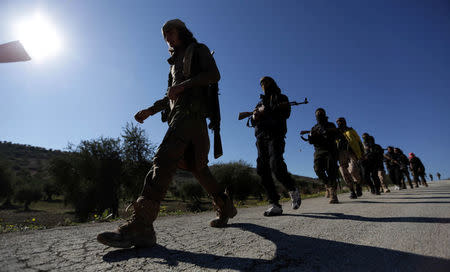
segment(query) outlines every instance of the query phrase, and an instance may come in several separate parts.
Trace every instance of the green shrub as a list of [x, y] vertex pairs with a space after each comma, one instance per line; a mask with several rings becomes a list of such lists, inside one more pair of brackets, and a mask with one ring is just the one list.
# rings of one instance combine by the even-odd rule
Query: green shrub
[[14, 200], [19, 203], [23, 203], [24, 205], [24, 210], [29, 210], [29, 206], [31, 203], [39, 201], [42, 197], [42, 195], [41, 188], [38, 186], [30, 184], [27, 184], [17, 190], [14, 196]]

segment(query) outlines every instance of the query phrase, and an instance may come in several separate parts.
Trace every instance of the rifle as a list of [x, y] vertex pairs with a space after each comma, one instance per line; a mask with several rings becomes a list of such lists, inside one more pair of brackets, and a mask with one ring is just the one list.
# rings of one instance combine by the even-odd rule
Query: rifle
[[300, 136], [302, 140], [306, 141], [310, 141], [309, 140], [308, 138], [304, 138], [304, 136], [302, 135], [308, 134], [311, 132], [308, 130], [302, 130], [300, 133], [301, 136]]
[[[220, 114], [219, 93], [218, 83], [214, 83], [209, 85], [208, 89], [208, 93], [209, 115], [210, 122], [208, 126], [209, 129], [213, 130], [214, 134], [214, 158], [216, 159], [223, 155], [223, 151], [220, 133], [220, 124], [221, 118]], [[214, 55], [214, 51], [212, 51], [210, 55]]]
[[[305, 100], [302, 102], [298, 102], [294, 101], [290, 102], [283, 102], [277, 105], [280, 106], [284, 106], [286, 105], [295, 106], [303, 104], [308, 104], [309, 102], [306, 97]], [[249, 117], [253, 115], [253, 112], [240, 112], [238, 118], [238, 120], [241, 120]]]

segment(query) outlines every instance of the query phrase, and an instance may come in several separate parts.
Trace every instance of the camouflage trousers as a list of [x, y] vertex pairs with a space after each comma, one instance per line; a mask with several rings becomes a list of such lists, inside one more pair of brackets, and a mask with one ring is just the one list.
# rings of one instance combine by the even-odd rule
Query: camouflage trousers
[[323, 150], [316, 150], [314, 154], [314, 169], [317, 176], [326, 186], [335, 189], [337, 186], [337, 176], [338, 172], [337, 157], [336, 153]]
[[385, 177], [386, 173], [385, 173], [384, 169], [382, 170], [378, 170], [378, 176], [380, 181], [381, 187], [385, 192], [389, 189], [387, 185]]
[[181, 122], [178, 122], [169, 128], [153, 159], [153, 165], [146, 177], [144, 187], [141, 194], [145, 198], [153, 200], [159, 203], [163, 200], [175, 173], [178, 168], [182, 168], [191, 172], [210, 196], [215, 197], [223, 193], [222, 189], [211, 173], [208, 166], [209, 138], [205, 119], [185, 119]]
[[339, 169], [343, 178], [345, 181], [350, 190], [353, 191], [354, 189], [354, 185], [356, 184], [360, 184], [361, 182], [361, 175], [356, 156], [352, 152], [345, 150], [339, 152]]

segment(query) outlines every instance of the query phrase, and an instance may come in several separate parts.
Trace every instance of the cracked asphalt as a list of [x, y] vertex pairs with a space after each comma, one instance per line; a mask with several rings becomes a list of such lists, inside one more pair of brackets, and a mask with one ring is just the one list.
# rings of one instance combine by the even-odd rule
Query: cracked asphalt
[[208, 221], [215, 216], [209, 212], [200, 214], [159, 218], [155, 223], [158, 245], [150, 249], [116, 249], [107, 247], [95, 241], [97, 233], [115, 228], [118, 223], [100, 223], [0, 235], [0, 271], [211, 271], [421, 271], [450, 271], [450, 180], [431, 183], [428, 188], [410, 189], [374, 196], [367, 193], [357, 200], [349, 200], [347, 194], [339, 195], [341, 204], [330, 206], [325, 198], [306, 199], [299, 210], [293, 211], [288, 203], [283, 204], [284, 216], [267, 218], [262, 216], [265, 207], [244, 208], [238, 210], [238, 215], [230, 221], [229, 227], [222, 229], [208, 228]]

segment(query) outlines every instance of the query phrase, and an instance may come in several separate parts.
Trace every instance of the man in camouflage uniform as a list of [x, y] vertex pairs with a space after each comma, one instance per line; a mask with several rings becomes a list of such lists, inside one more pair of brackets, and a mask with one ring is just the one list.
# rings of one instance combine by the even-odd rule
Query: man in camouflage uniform
[[430, 181], [433, 181], [433, 176], [434, 175], [430, 174], [429, 173]]
[[337, 143], [339, 155], [338, 156], [339, 164], [339, 168], [342, 176], [350, 190], [350, 199], [357, 199], [357, 194], [355, 191], [355, 186], [358, 191], [361, 191], [361, 176], [360, 169], [358, 163], [362, 156], [364, 151], [364, 148], [360, 138], [356, 131], [352, 128], [347, 126], [345, 118], [339, 117], [336, 122], [338, 129], [342, 136], [338, 138]]
[[287, 126], [286, 121], [290, 115], [291, 109], [287, 95], [282, 94], [280, 89], [272, 77], [265, 76], [259, 82], [264, 93], [261, 97], [261, 101], [256, 106], [250, 121], [255, 128], [256, 144], [258, 150], [257, 167], [257, 172], [261, 179], [262, 184], [267, 193], [270, 205], [268, 210], [264, 212], [264, 216], [273, 216], [282, 214], [282, 209], [279, 203], [280, 196], [277, 192], [272, 176], [272, 172], [277, 179], [288, 191], [292, 201], [292, 209], [298, 209], [301, 204], [300, 194], [295, 182], [288, 171], [283, 156], [285, 145], [285, 136], [287, 132]]
[[441, 174], [439, 172], [435, 175], [437, 175], [439, 181], [441, 178]]
[[388, 146], [387, 151], [384, 155], [385, 165], [386, 163], [386, 168], [388, 169], [388, 173], [391, 180], [394, 184], [398, 190], [405, 189], [406, 189], [406, 184], [404, 187], [401, 181], [402, 175], [400, 168], [400, 159], [398, 155], [394, 152], [394, 148], [392, 146]]
[[394, 151], [397, 155], [399, 159], [401, 175], [402, 176], [401, 181], [403, 187], [406, 188], [405, 181], [405, 177], [411, 189], [413, 189], [413, 185], [411, 180], [408, 168], [409, 168], [409, 160], [407, 156], [405, 155], [401, 149], [396, 147], [395, 149], [394, 147]]
[[409, 153], [409, 155], [410, 167], [413, 174], [414, 180], [416, 187], [418, 187], [419, 183], [419, 177], [421, 180], [421, 185], [428, 187], [428, 185], [425, 178], [425, 168], [423, 164], [419, 158], [413, 153]]
[[[364, 179], [367, 184], [370, 188], [372, 194], [380, 195], [381, 189], [380, 171], [384, 171], [382, 164], [383, 149], [379, 145], [375, 144], [375, 141], [373, 137], [366, 133], [365, 132], [362, 136], [364, 144], [364, 148], [365, 152], [363, 156], [362, 163], [363, 173]], [[384, 178], [383, 181], [384, 184]]]
[[334, 124], [328, 121], [325, 110], [322, 108], [318, 108], [315, 112], [317, 123], [311, 130], [309, 133], [309, 137], [306, 139], [309, 143], [314, 145], [315, 150], [314, 155], [314, 169], [318, 177], [325, 185], [330, 198], [329, 204], [335, 204], [339, 203], [337, 196], [337, 180], [338, 168], [337, 163], [338, 157], [338, 153], [336, 141], [341, 135]]
[[220, 75], [215, 62], [208, 48], [203, 44], [199, 44], [181, 20], [175, 19], [167, 22], [162, 29], [163, 36], [168, 45], [171, 56], [168, 60], [170, 65], [169, 86], [165, 97], [157, 102], [152, 106], [137, 113], [134, 118], [141, 123], [150, 116], [162, 111], [163, 121], [167, 121], [169, 125], [167, 132], [153, 159], [153, 165], [146, 177], [144, 187], [140, 196], [133, 205], [134, 213], [130, 220], [113, 232], [104, 232], [99, 234], [97, 238], [99, 242], [112, 247], [126, 248], [134, 246], [139, 247], [150, 247], [156, 245], [156, 238], [153, 223], [157, 216], [160, 208], [160, 204], [164, 197], [177, 168], [190, 170], [199, 182], [213, 199], [219, 217], [210, 222], [211, 227], [223, 227], [227, 225], [228, 219], [234, 217], [237, 212], [232, 202], [211, 174], [208, 165], [209, 139], [206, 121], [206, 98], [209, 85], [219, 81]]

